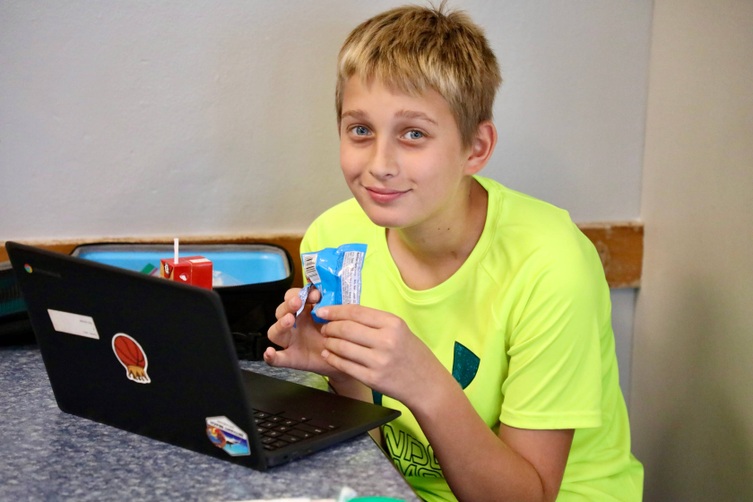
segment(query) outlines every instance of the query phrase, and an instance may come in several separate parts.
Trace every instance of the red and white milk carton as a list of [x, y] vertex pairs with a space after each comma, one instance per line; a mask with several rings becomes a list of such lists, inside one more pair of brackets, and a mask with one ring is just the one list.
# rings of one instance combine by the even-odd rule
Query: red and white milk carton
[[202, 256], [191, 256], [187, 257], [181, 257], [177, 261], [173, 258], [166, 258], [161, 260], [160, 272], [160, 276], [164, 278], [205, 288], [212, 289], [212, 262], [208, 259]]

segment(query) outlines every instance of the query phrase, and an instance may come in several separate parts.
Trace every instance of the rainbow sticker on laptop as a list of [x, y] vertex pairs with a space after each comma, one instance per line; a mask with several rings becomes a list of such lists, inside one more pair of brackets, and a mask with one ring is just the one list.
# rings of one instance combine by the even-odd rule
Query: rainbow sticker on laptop
[[248, 440], [248, 435], [225, 416], [206, 417], [206, 433], [210, 441], [217, 447], [223, 450], [231, 456], [250, 456], [250, 450]]

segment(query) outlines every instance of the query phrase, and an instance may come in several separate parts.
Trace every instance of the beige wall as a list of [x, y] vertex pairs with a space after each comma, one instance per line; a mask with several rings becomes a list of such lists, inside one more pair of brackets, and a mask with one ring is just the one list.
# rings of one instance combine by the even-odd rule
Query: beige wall
[[753, 2], [741, 0], [655, 0], [641, 215], [646, 229], [643, 286], [638, 296], [635, 322], [631, 406], [635, 452], [646, 465], [646, 501], [712, 501], [753, 500]]

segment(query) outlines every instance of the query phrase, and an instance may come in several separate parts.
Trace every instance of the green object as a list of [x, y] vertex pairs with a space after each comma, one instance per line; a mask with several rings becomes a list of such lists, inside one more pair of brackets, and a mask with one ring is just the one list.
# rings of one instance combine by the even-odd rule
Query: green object
[[10, 316], [26, 312], [26, 305], [23, 300], [22, 295], [17, 283], [16, 278], [9, 262], [0, 262], [0, 322], [4, 316]]
[[348, 502], [405, 502], [404, 500], [387, 497], [382, 497], [376, 496], [374, 497], [357, 497], [352, 499]]
[[144, 267], [140, 272], [146, 274], [151, 274], [153, 270], [157, 269], [155, 268], [157, 267], [150, 263], [147, 263]]

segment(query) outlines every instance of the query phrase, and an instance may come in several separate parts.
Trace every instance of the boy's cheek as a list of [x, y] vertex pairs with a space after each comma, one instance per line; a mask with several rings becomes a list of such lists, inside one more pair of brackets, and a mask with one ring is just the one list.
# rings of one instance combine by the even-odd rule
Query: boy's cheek
[[341, 143], [340, 152], [340, 160], [341, 168], [345, 174], [355, 175], [357, 173], [362, 170], [362, 169], [367, 162], [368, 156], [367, 151], [362, 148], [359, 149], [349, 145]]

